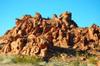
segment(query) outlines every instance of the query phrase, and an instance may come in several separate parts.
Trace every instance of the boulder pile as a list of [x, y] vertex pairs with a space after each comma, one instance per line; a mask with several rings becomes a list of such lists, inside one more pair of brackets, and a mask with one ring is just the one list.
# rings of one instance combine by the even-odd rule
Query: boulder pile
[[0, 37], [0, 54], [8, 54], [28, 55], [33, 56], [46, 57], [52, 50], [52, 52], [54, 51], [53, 48], [55, 47], [62, 48], [66, 49], [63, 51], [67, 51], [68, 48], [73, 49], [79, 51], [87, 51], [91, 54], [96, 54], [100, 55], [100, 27], [94, 24], [92, 26], [88, 27], [83, 27], [85, 28], [78, 27], [78, 26], [72, 19], [72, 14], [69, 12], [65, 12], [63, 13], [58, 17], [55, 13], [52, 18], [43, 18], [40, 13], [37, 12], [34, 17], [29, 15], [25, 15], [24, 17], [20, 19], [16, 19], [16, 26], [12, 28], [13, 29], [7, 31], [4, 35], [5, 36]]

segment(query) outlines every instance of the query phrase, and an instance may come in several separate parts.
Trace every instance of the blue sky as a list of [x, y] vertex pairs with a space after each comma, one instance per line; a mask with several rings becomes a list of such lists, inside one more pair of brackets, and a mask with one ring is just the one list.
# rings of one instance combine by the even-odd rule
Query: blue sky
[[94, 23], [99, 25], [100, 27], [100, 0], [0, 0], [0, 35], [2, 35], [9, 29], [10, 29], [15, 26], [15, 18], [19, 18], [26, 14], [31, 14], [33, 16], [35, 12], [39, 12], [41, 13], [43, 17], [51, 17], [53, 13], [54, 14], [58, 14], [58, 15], [65, 11], [69, 11], [72, 12], [72, 17], [73, 17], [72, 19], [77, 22], [77, 23], [80, 27], [84, 27], [89, 26]]

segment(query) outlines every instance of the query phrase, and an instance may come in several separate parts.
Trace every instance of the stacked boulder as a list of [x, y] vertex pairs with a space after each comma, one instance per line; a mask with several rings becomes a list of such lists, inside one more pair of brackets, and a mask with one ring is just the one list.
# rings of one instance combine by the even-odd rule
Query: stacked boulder
[[49, 52], [50, 50], [54, 51], [51, 49], [55, 47], [67, 49], [68, 48], [74, 49], [80, 51], [85, 51], [85, 50], [92, 54], [96, 54], [96, 52], [100, 52], [100, 27], [94, 24], [90, 27], [80, 28], [72, 19], [72, 14], [68, 12], [64, 12], [58, 17], [55, 13], [52, 18], [43, 18], [40, 13], [36, 13], [34, 17], [29, 15], [25, 15], [24, 17], [20, 19], [16, 19], [16, 26], [10, 30], [7, 31], [4, 36], [0, 37], [0, 54], [11, 54], [28, 55], [33, 56], [46, 57], [46, 56], [51, 53]]

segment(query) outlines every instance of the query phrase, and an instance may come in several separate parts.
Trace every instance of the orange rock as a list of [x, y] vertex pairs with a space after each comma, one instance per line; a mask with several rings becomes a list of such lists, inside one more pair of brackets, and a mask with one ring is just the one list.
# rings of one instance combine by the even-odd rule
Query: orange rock
[[[51, 53], [56, 51], [54, 50], [57, 48], [61, 49], [62, 48], [67, 48], [74, 49], [80, 51], [88, 51], [89, 54], [91, 49], [92, 54], [94, 53], [96, 55], [100, 49], [100, 48], [98, 48], [100, 45], [100, 27], [96, 25], [92, 25], [91, 27], [82, 28], [77, 26], [77, 25], [72, 19], [72, 14], [68, 12], [63, 12], [59, 17], [56, 15], [53, 16], [53, 18], [43, 18], [40, 13], [36, 13], [34, 17], [33, 17], [30, 15], [25, 15], [23, 18], [19, 19], [16, 20], [16, 26], [10, 30], [7, 31], [4, 35], [5, 36], [0, 37], [0, 45], [1, 53], [9, 54], [7, 53], [14, 54], [31, 55], [36, 55], [42, 57], [42, 58], [47, 56]], [[57, 51], [59, 51], [58, 49]]]

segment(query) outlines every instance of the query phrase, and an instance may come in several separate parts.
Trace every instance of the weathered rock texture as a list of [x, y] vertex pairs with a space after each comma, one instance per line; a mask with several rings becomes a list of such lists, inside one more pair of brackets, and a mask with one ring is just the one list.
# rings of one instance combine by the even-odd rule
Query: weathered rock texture
[[[73, 50], [80, 51], [86, 51], [91, 54], [95, 54], [100, 55], [100, 27], [94, 24], [90, 27], [81, 28], [71, 19], [72, 14], [68, 12], [64, 12], [58, 17], [55, 13], [52, 18], [44, 18], [39, 14], [41, 13], [36, 13], [34, 17], [29, 15], [25, 15], [24, 17], [20, 19], [16, 19], [16, 26], [10, 30], [8, 30], [5, 34], [5, 35], [0, 38], [0, 54], [16, 54], [25, 55], [36, 56], [45, 57], [51, 54], [57, 50], [59, 50], [55, 48], [61, 48], [65, 50], [63, 51], [67, 51], [69, 52], [73, 51]], [[68, 49], [74, 49], [72, 50], [71, 50], [68, 51]]]

